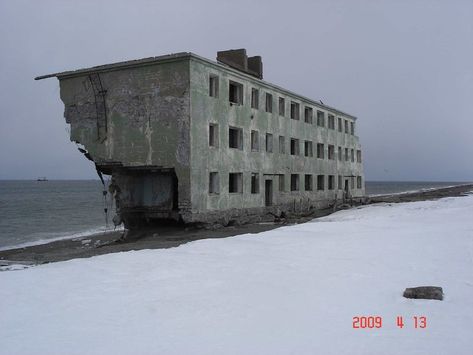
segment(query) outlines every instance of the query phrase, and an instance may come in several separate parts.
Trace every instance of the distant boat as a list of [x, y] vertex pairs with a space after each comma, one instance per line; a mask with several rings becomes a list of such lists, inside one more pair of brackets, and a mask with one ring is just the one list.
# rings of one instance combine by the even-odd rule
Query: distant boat
[[39, 181], [47, 181], [49, 180], [45, 177], [40, 177], [36, 180]]

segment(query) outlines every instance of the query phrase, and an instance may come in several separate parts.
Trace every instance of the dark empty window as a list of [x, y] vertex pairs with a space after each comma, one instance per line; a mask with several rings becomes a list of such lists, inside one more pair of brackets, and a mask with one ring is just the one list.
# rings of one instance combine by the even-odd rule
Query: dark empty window
[[359, 176], [357, 178], [357, 188], [360, 189], [362, 188], [362, 178], [363, 177]]
[[324, 175], [317, 175], [317, 190], [323, 190], [325, 189], [324, 182], [325, 182]]
[[341, 190], [343, 189], [342, 179], [342, 175], [338, 175], [338, 189]]
[[284, 192], [285, 190], [285, 175], [283, 174], [279, 174], [279, 190], [280, 192]]
[[295, 102], [291, 101], [291, 107], [290, 118], [292, 119], [299, 120], [300, 108], [299, 104]]
[[242, 193], [243, 189], [242, 182], [242, 173], [229, 173], [229, 193]]
[[212, 75], [210, 75], [209, 78], [209, 96], [214, 97], [218, 97], [219, 80], [218, 76]]
[[218, 125], [216, 124], [209, 124], [209, 146], [216, 147], [218, 147]]
[[219, 177], [218, 172], [210, 172], [209, 177], [209, 193], [219, 193]]
[[349, 125], [349, 123], [346, 119], [344, 123], [345, 125], [345, 133], [349, 133], [349, 127], [348, 129]]
[[313, 155], [313, 148], [312, 141], [305, 141], [304, 144], [304, 155], [307, 157], [312, 157]]
[[349, 161], [349, 149], [347, 148], [345, 148], [345, 161]]
[[342, 147], [338, 147], [338, 160], [341, 161], [343, 160], [342, 149]]
[[318, 143], [317, 146], [317, 158], [324, 159], [324, 144], [320, 143]]
[[312, 191], [313, 189], [313, 176], [309, 174], [306, 174], [305, 177], [305, 191]]
[[252, 173], [251, 176], [251, 193], [254, 194], [259, 193], [259, 174], [257, 173]]
[[325, 126], [325, 113], [322, 111], [317, 111], [317, 125], [323, 127]]
[[274, 152], [273, 151], [273, 135], [268, 133], [266, 135], [266, 151], [270, 153]]
[[355, 162], [355, 156], [354, 149], [351, 149], [351, 162]]
[[255, 109], [258, 109], [259, 107], [259, 90], [254, 88], [252, 88], [251, 95], [251, 107]]
[[335, 129], [335, 117], [333, 115], [329, 114], [328, 117], [328, 128], [331, 129]]
[[328, 188], [329, 190], [333, 190], [335, 187], [335, 176], [333, 175], [329, 175], [328, 178]]
[[304, 110], [304, 120], [307, 124], [308, 123], [312, 124], [313, 120], [313, 109], [311, 107], [307, 107], [307, 105]]
[[362, 162], [361, 150], [357, 150], [357, 162], [360, 163]]
[[342, 118], [340, 117], [338, 117], [338, 131], [341, 132], [343, 131], [342, 122]]
[[355, 131], [354, 122], [351, 122], [350, 125], [350, 132], [353, 136], [355, 133]]
[[267, 93], [266, 94], [266, 98], [265, 103], [266, 101], [265, 107], [265, 111], [271, 113], [272, 111], [273, 98], [271, 94]]
[[299, 191], [299, 175], [297, 174], [291, 174], [291, 191]]
[[279, 97], [279, 115], [281, 116], [285, 116], [285, 99], [281, 97]]
[[299, 140], [297, 139], [292, 138], [290, 142], [290, 154], [293, 155], [299, 155]]
[[251, 150], [254, 151], [259, 151], [259, 135], [258, 131], [252, 130], [251, 133]]
[[279, 153], [281, 154], [285, 154], [285, 137], [283, 136], [279, 136]]
[[230, 127], [229, 130], [229, 147], [242, 150], [243, 148], [243, 133], [241, 128]]
[[242, 105], [243, 103], [243, 85], [239, 83], [233, 81], [229, 81], [229, 101], [234, 104]]
[[330, 160], [334, 160], [335, 158], [335, 146], [333, 145], [328, 145], [328, 159]]

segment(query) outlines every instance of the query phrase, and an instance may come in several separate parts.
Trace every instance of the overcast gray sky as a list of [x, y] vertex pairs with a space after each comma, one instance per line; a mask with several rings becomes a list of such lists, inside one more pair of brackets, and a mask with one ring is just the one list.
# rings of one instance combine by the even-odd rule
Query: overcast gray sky
[[358, 131], [364, 152], [366, 180], [414, 180], [473, 181], [473, 0], [318, 1], [224, 1], [16, 1], [0, 0], [0, 179], [27, 179], [42, 176], [59, 179], [96, 178], [94, 168], [69, 140], [57, 79], [34, 81], [36, 75], [188, 50], [214, 60], [218, 49], [247, 48], [248, 54], [263, 56], [265, 80], [358, 116]]

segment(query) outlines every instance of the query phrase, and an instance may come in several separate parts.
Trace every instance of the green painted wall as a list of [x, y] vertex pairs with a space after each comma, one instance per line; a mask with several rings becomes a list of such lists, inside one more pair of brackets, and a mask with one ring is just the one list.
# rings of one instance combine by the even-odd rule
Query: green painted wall
[[[336, 198], [341, 198], [342, 192], [337, 190], [327, 191], [328, 181], [324, 191], [316, 191], [316, 174], [353, 176], [362, 176], [362, 189], [351, 190], [352, 196], [364, 196], [364, 181], [362, 164], [342, 161], [338, 161], [338, 146], [361, 150], [358, 136], [338, 132], [336, 124], [335, 129], [322, 128], [316, 125], [316, 110], [324, 111], [326, 124], [329, 110], [317, 107], [298, 96], [290, 94], [262, 81], [244, 74], [215, 65], [210, 65], [199, 60], [191, 60], [190, 70], [191, 86], [191, 131], [191, 174], [193, 210], [198, 211], [224, 209], [243, 207], [247, 208], [264, 206], [264, 180], [273, 179], [273, 200], [275, 204], [289, 204], [301, 199], [314, 201], [323, 204]], [[243, 105], [231, 105], [229, 101], [229, 80], [243, 84], [244, 90]], [[243, 129], [243, 150], [229, 148], [228, 137], [229, 126], [239, 127]], [[243, 193], [228, 193], [228, 176], [229, 172], [243, 172]], [[219, 171], [220, 189], [219, 194], [208, 194], [209, 171]], [[219, 148], [208, 147], [209, 123], [219, 124]], [[218, 98], [209, 96], [209, 75], [219, 76]], [[260, 174], [260, 193], [254, 195], [250, 191], [251, 172]], [[298, 192], [290, 191], [290, 173], [300, 173], [300, 188]], [[291, 137], [299, 139], [301, 155], [292, 157], [289, 153]], [[300, 120], [294, 120], [289, 118], [291, 100], [300, 104]], [[260, 147], [258, 152], [251, 151], [250, 134], [252, 130], [258, 131]], [[259, 89], [259, 109], [251, 109], [251, 88]], [[314, 191], [304, 191], [304, 174], [313, 174]], [[313, 124], [304, 123], [304, 109], [306, 105], [312, 107], [314, 113]], [[267, 132], [273, 134], [273, 153], [265, 152], [265, 137]], [[265, 112], [265, 93], [273, 94], [273, 113]], [[304, 157], [304, 140], [313, 142], [313, 157]], [[279, 192], [278, 177], [263, 174], [285, 174], [285, 192]], [[316, 158], [316, 143], [325, 143], [325, 159]], [[278, 97], [285, 98], [285, 116], [278, 115]], [[335, 145], [335, 160], [327, 160], [327, 144]], [[285, 154], [280, 154], [278, 140], [280, 135], [285, 136]], [[334, 113], [337, 125], [337, 116], [352, 122], [353, 118]]]
[[[265, 203], [264, 192], [265, 180], [273, 180], [273, 204], [283, 206], [302, 201], [321, 208], [342, 195], [342, 191], [337, 189], [338, 175], [362, 177], [362, 188], [351, 190], [353, 197], [364, 196], [363, 164], [338, 160], [338, 147], [361, 150], [358, 136], [337, 132], [338, 116], [353, 123], [353, 117], [317, 104], [307, 99], [233, 69], [188, 54], [169, 60], [157, 61], [149, 65], [133, 66], [100, 72], [100, 79], [106, 92], [107, 126], [106, 139], [98, 139], [96, 102], [91, 82], [87, 74], [60, 76], [61, 97], [65, 105], [65, 119], [71, 126], [71, 140], [82, 143], [98, 165], [121, 163], [125, 167], [155, 166], [175, 169], [178, 180], [180, 214], [188, 221], [192, 220], [192, 215], [209, 211], [219, 212], [234, 209], [263, 207]], [[244, 85], [243, 105], [231, 105], [228, 98], [230, 80]], [[243, 150], [229, 148], [228, 135], [229, 125], [243, 129]], [[243, 193], [228, 193], [228, 176], [230, 172], [243, 172]], [[317, 109], [324, 112], [326, 124], [328, 112], [335, 115], [335, 130], [315, 125]], [[209, 174], [212, 170], [219, 173], [219, 194], [209, 194]], [[219, 147], [209, 147], [209, 123], [218, 124]], [[209, 75], [218, 76], [218, 97], [209, 96]], [[259, 152], [250, 149], [250, 134], [252, 130], [259, 131]], [[252, 194], [250, 190], [251, 173], [259, 173], [259, 193]], [[289, 154], [291, 137], [299, 139], [300, 155], [295, 157]], [[300, 103], [299, 120], [290, 119], [290, 101]], [[300, 174], [299, 191], [290, 191], [290, 173]], [[251, 88], [259, 89], [259, 109], [251, 108]], [[313, 191], [304, 191], [304, 174], [313, 174]], [[273, 153], [265, 152], [265, 133], [273, 134]], [[313, 124], [304, 122], [304, 106], [313, 107]], [[273, 113], [265, 112], [265, 93], [273, 95]], [[304, 157], [304, 140], [313, 143], [313, 157]], [[316, 191], [318, 174], [325, 174], [325, 191]], [[335, 145], [335, 160], [327, 160], [327, 144]], [[278, 109], [278, 97], [285, 98], [285, 115], [281, 116]], [[317, 142], [325, 145], [324, 159], [317, 159]], [[275, 174], [285, 174], [285, 191], [279, 192], [279, 179]], [[335, 175], [335, 190], [328, 190], [327, 175]], [[285, 137], [285, 154], [279, 154], [279, 135]]]

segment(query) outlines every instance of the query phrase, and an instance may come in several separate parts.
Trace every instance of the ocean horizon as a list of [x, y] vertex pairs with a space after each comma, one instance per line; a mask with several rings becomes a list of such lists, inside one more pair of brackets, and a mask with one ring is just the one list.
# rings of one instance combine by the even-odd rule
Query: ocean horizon
[[[55, 240], [79, 238], [115, 229], [111, 220], [114, 214], [114, 205], [109, 196], [105, 201], [102, 194], [103, 186], [100, 180], [90, 179], [72, 180], [54, 179], [43, 181], [20, 179], [22, 180], [0, 180], [0, 250], [9, 249], [15, 247], [42, 244]], [[369, 196], [417, 191], [465, 184], [469, 182], [449, 181], [365, 181], [366, 192]], [[109, 212], [106, 216], [104, 212], [106, 207]]]

